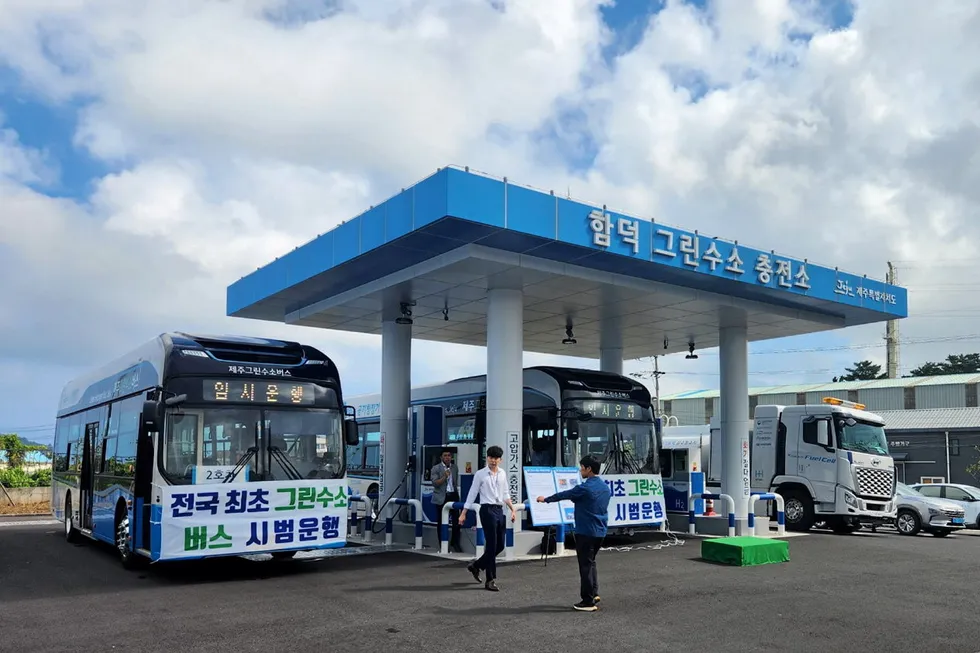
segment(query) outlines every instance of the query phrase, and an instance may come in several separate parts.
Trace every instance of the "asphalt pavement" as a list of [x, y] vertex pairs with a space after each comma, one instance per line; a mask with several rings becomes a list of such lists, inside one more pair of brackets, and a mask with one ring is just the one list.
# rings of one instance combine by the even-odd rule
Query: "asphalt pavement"
[[459, 563], [405, 552], [286, 562], [258, 562], [237, 558], [156, 566], [135, 572], [123, 570], [109, 548], [93, 543], [67, 544], [58, 525], [15, 523], [0, 528], [0, 649], [21, 653], [69, 651], [212, 652], [216, 650], [313, 652], [450, 651], [751, 651], [972, 652], [980, 650], [976, 624], [977, 590], [973, 567], [980, 551], [980, 537], [964, 534], [941, 539], [926, 535], [910, 538], [887, 532], [839, 536], [821, 532], [789, 539], [791, 562], [743, 569], [699, 561], [700, 539], [691, 539], [679, 546], [601, 552], [598, 559], [602, 607], [598, 613], [577, 613], [570, 606], [579, 599], [575, 557], [501, 565], [498, 594], [485, 591]]

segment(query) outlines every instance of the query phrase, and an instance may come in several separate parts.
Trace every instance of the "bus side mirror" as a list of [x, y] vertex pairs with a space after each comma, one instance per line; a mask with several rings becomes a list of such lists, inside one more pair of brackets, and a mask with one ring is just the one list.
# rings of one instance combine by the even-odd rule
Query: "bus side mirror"
[[344, 420], [345, 441], [347, 446], [356, 446], [359, 442], [359, 435], [357, 422], [354, 420]]
[[143, 403], [141, 415], [141, 419], [146, 432], [160, 432], [160, 402], [146, 399]]
[[816, 422], [817, 436], [817, 445], [829, 448], [830, 444], [829, 431], [828, 427], [829, 423], [827, 420], [819, 420]]
[[566, 435], [566, 439], [571, 440], [577, 440], [579, 436], [579, 423], [577, 419], [570, 418], [566, 418], [565, 423]]

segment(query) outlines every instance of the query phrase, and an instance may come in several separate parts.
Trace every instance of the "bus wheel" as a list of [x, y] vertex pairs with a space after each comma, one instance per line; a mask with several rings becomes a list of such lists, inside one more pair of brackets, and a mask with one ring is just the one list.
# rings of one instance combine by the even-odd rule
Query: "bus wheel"
[[129, 546], [130, 532], [130, 522], [128, 514], [123, 504], [119, 504], [116, 511], [115, 528], [115, 538], [116, 548], [119, 555], [123, 567], [127, 569], [131, 569], [135, 567], [135, 555]]
[[66, 496], [64, 508], [64, 518], [65, 538], [67, 542], [72, 543], [78, 542], [78, 532], [74, 525], [70, 492]]

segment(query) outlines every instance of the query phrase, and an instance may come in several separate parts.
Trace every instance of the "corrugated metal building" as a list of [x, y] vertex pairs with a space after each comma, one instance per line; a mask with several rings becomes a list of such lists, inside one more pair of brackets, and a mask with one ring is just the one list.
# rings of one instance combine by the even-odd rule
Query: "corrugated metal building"
[[[898, 466], [899, 479], [909, 484], [928, 481], [961, 483], [980, 486], [980, 474], [975, 475], [966, 470], [980, 460], [980, 410], [977, 399], [980, 374], [955, 375], [801, 385], [750, 388], [750, 416], [758, 404], [796, 405], [821, 402], [824, 397], [835, 397], [864, 404], [869, 411], [877, 413], [884, 418], [890, 451]], [[679, 425], [698, 425], [708, 423], [719, 411], [719, 391], [703, 390], [662, 397], [663, 414], [677, 417]]]
[[909, 484], [920, 482], [949, 482], [980, 486], [980, 474], [975, 468], [972, 473], [968, 469], [980, 460], [980, 408], [964, 408], [875, 411], [885, 419], [889, 451], [897, 463], [899, 480]]
[[[809, 403], [820, 403], [824, 397], [835, 397], [864, 404], [873, 412], [950, 408], [978, 408], [979, 373], [953, 375], [799, 385], [774, 386], [750, 388], [750, 415], [759, 403], [767, 404], [798, 405]], [[676, 417], [680, 425], [699, 425], [708, 423], [719, 411], [719, 390], [702, 390], [661, 397], [663, 413]]]

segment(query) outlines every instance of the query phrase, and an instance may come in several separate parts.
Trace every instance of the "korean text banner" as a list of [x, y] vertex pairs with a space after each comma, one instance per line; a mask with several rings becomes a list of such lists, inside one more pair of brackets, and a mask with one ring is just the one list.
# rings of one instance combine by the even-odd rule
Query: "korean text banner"
[[160, 560], [208, 555], [251, 554], [291, 549], [340, 547], [346, 542], [348, 499], [344, 480], [312, 479], [246, 483], [225, 483], [200, 486], [168, 486], [163, 488]]
[[[611, 493], [608, 511], [608, 528], [662, 523], [667, 513], [661, 474], [627, 474], [622, 475], [600, 475], [600, 479], [606, 483]], [[536, 526], [555, 525], [561, 521], [567, 524], [574, 524], [574, 504], [570, 501], [563, 501], [558, 504], [536, 504], [537, 496], [547, 496], [571, 489], [581, 481], [577, 470], [573, 468], [528, 467], [524, 470], [531, 510], [532, 523]], [[551, 507], [557, 505], [558, 509]]]
[[606, 475], [602, 477], [610, 488], [611, 494], [608, 515], [608, 528], [662, 522], [665, 517], [665, 500], [662, 480], [660, 474], [629, 474], [627, 475]]

